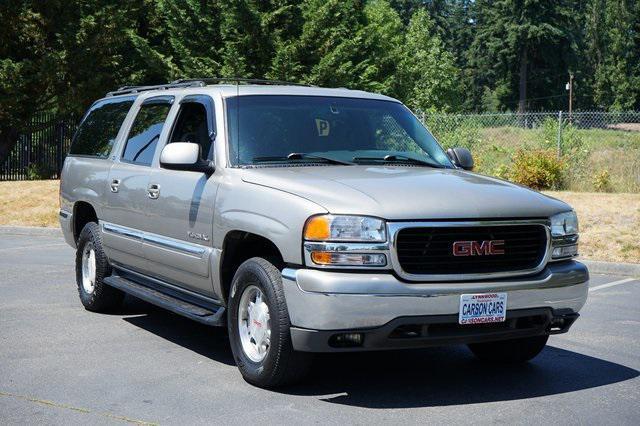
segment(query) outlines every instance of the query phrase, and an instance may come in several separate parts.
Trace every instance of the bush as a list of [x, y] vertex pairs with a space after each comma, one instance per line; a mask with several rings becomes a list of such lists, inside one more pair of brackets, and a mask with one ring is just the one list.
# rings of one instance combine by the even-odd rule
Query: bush
[[496, 177], [500, 178], [501, 179], [508, 180], [510, 176], [509, 170], [508, 166], [504, 164], [500, 164], [499, 166], [494, 169], [493, 170], [491, 174]]
[[607, 170], [602, 170], [594, 175], [592, 182], [594, 187], [597, 192], [611, 192], [611, 187], [610, 174]]
[[524, 150], [518, 150], [514, 155], [510, 176], [510, 180], [535, 189], [559, 189], [562, 184], [565, 163], [560, 159], [558, 159], [556, 153], [552, 150], [534, 150], [530, 151]]

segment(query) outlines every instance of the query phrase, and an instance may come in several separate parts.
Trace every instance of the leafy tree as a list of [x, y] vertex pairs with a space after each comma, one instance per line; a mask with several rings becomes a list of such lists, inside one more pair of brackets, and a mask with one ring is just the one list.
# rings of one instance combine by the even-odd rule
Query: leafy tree
[[264, 32], [261, 23], [261, 17], [256, 5], [253, 1], [243, 0], [230, 0], [222, 7], [221, 20], [221, 55], [222, 66], [220, 72], [221, 76], [256, 78], [262, 77], [267, 73], [270, 59], [269, 38]]
[[591, 0], [588, 4], [585, 24], [586, 30], [585, 40], [588, 68], [585, 74], [591, 84], [585, 88], [593, 95], [593, 102], [597, 107], [615, 110], [628, 110], [640, 107], [640, 3], [632, 0]]
[[49, 35], [45, 27], [46, 23], [44, 17], [30, 8], [30, 2], [19, 0], [8, 0], [0, 3], [0, 15], [3, 21], [0, 26], [0, 162], [6, 158], [17, 141], [18, 132], [35, 112], [53, 107], [54, 92], [51, 88], [57, 85], [56, 76], [61, 73], [60, 64], [64, 56], [50, 45], [48, 39]]
[[414, 14], [408, 27], [398, 74], [400, 81], [400, 98], [405, 100], [409, 106], [424, 111], [445, 110], [453, 110], [460, 101], [459, 71], [455, 66], [453, 56], [446, 50], [442, 41], [435, 32], [433, 22], [426, 11], [420, 10]]
[[474, 87], [488, 86], [498, 93], [505, 106], [512, 106], [511, 100], [518, 96], [518, 110], [525, 111], [528, 99], [548, 96], [550, 89], [560, 97], [568, 71], [574, 61], [578, 21], [574, 11], [579, 5], [578, 0], [560, 0], [552, 2], [541, 0], [477, 0], [476, 5], [476, 36], [468, 53], [476, 78]]
[[219, 54], [222, 44], [220, 32], [221, 21], [219, 0], [158, 0], [157, 5], [161, 15], [156, 23], [162, 30], [155, 28], [159, 33], [152, 48], [165, 57], [171, 72], [172, 78], [194, 78], [218, 75], [222, 66]]

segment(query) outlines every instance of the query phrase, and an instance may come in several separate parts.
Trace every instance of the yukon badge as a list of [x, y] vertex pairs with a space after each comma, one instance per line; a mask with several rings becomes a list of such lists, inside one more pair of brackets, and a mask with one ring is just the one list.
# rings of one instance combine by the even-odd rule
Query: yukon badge
[[485, 240], [483, 241], [458, 241], [454, 242], [452, 248], [454, 256], [473, 256], [496, 255], [502, 255], [505, 253], [504, 246], [504, 240]]
[[207, 234], [201, 233], [197, 233], [189, 231], [188, 233], [188, 237], [190, 238], [199, 240], [204, 241], [208, 241], [211, 239], [210, 238]]

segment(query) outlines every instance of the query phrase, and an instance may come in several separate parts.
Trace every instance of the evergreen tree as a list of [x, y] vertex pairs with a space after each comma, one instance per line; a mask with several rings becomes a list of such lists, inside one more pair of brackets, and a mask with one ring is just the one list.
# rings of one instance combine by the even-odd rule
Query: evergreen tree
[[628, 110], [640, 107], [640, 2], [632, 0], [590, 0], [587, 9], [586, 20], [585, 51], [589, 68], [585, 74], [591, 84], [586, 87], [592, 96], [595, 107], [616, 110]]
[[153, 47], [156, 51], [165, 56], [171, 70], [172, 78], [191, 78], [215, 76], [219, 74], [222, 65], [219, 52], [222, 48], [222, 42], [220, 33], [221, 19], [221, 9], [218, 0], [157, 0], [157, 5], [160, 12], [161, 33], [157, 37]]
[[575, 52], [577, 47], [575, 36], [578, 31], [578, 19], [574, 11], [579, 5], [577, 0], [561, 0], [550, 2], [539, 0], [477, 0], [476, 5], [476, 36], [468, 53], [475, 78], [474, 86], [479, 89], [486, 86], [495, 91], [505, 107], [515, 106], [512, 101], [517, 98], [518, 111], [526, 111], [529, 98], [553, 99], [561, 97], [568, 72], [575, 61]]
[[433, 22], [426, 11], [420, 10], [414, 14], [408, 27], [398, 74], [400, 81], [400, 96], [410, 107], [424, 111], [450, 111], [455, 109], [460, 102], [459, 70], [455, 67], [453, 55], [445, 49], [444, 44], [435, 31]]

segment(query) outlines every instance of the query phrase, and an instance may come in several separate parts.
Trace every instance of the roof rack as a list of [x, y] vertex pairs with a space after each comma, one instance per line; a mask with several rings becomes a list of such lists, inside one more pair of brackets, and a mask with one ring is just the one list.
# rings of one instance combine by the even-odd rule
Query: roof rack
[[202, 87], [208, 85], [226, 83], [232, 83], [237, 85], [242, 84], [273, 85], [286, 85], [293, 86], [314, 87], [314, 85], [276, 80], [227, 77], [228, 78], [212, 78], [182, 79], [176, 80], [170, 83], [157, 85], [135, 86], [123, 86], [114, 91], [108, 92], [106, 95], [107, 97], [114, 96], [137, 93], [145, 91], [156, 90], [165, 90], [175, 88]]
[[189, 81], [178, 81], [166, 84], [157, 85], [135, 86], [123, 86], [114, 91], [108, 92], [106, 95], [107, 97], [128, 94], [137, 93], [145, 91], [156, 90], [165, 90], [175, 88], [198, 87], [202, 87], [206, 85], [203, 81], [197, 80], [191, 80]]
[[172, 84], [176, 84], [196, 82], [201, 82], [207, 85], [225, 83], [229, 82], [235, 84], [245, 84], [268, 85], [285, 85], [294, 86], [313, 87], [313, 85], [279, 80], [267, 79], [241, 78], [235, 77], [222, 77], [218, 78], [203, 78], [181, 79], [172, 82]]

